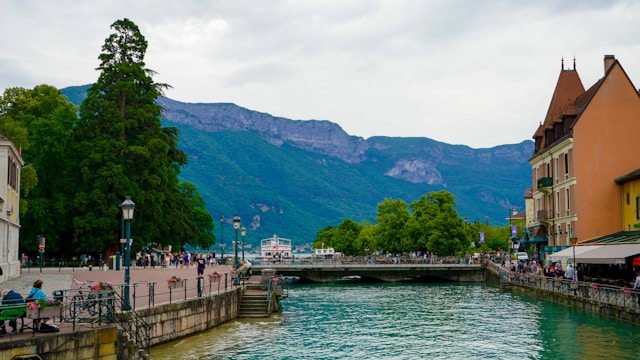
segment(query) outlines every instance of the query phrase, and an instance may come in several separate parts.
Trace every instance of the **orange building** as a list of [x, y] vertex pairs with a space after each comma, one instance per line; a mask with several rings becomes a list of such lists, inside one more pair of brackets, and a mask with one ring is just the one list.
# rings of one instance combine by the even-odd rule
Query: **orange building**
[[529, 161], [532, 167], [532, 189], [527, 221], [530, 241], [536, 243], [536, 251], [539, 258], [545, 258], [551, 253], [571, 245], [571, 236], [577, 237], [579, 243], [622, 231], [636, 230], [640, 219], [638, 189], [626, 181], [640, 166], [640, 160], [638, 156], [640, 131], [640, 95], [623, 68], [613, 55], [605, 55], [604, 60], [604, 76], [586, 91], [573, 64], [573, 69], [564, 69], [564, 61], [546, 117], [534, 134], [535, 144], [534, 154]]

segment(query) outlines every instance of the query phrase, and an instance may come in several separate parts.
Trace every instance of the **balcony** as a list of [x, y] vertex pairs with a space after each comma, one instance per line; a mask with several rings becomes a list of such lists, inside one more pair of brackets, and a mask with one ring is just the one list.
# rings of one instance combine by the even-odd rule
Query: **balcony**
[[537, 186], [538, 190], [547, 194], [551, 192], [551, 188], [553, 185], [553, 181], [551, 177], [541, 177], [543, 178], [539, 178], [537, 182]]
[[537, 218], [539, 223], [542, 223], [547, 222], [553, 219], [553, 212], [550, 210], [538, 210], [537, 213]]

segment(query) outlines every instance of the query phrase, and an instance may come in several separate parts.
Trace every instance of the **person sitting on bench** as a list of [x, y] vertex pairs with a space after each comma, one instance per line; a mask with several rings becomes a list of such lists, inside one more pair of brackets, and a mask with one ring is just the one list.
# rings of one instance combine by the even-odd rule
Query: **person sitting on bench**
[[[2, 304], [5, 305], [21, 304], [25, 303], [24, 298], [18, 293], [10, 289], [6, 289], [2, 291]], [[17, 324], [17, 320], [9, 320], [9, 325], [13, 329], [11, 333], [14, 334], [18, 332]], [[0, 323], [0, 334], [6, 334], [7, 332], [5, 326], [4, 319]]]
[[245, 277], [248, 276], [251, 269], [252, 264], [251, 263], [249, 260], [244, 260], [241, 262], [243, 262], [239, 269], [238, 268], [241, 277]]

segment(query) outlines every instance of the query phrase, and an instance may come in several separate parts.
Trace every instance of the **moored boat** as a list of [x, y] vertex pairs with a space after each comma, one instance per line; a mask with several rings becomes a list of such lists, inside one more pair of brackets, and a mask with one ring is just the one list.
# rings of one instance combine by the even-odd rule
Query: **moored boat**
[[264, 239], [261, 240], [261, 257], [266, 258], [287, 258], [291, 256], [292, 244], [290, 239], [282, 238], [277, 235], [273, 235], [273, 237]]

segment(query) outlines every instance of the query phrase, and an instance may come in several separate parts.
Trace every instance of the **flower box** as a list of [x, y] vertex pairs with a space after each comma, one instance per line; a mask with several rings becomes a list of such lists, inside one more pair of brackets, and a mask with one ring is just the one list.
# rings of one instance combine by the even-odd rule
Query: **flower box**
[[169, 289], [183, 288], [183, 280], [171, 281], [172, 280], [168, 281], [168, 285]]
[[575, 290], [579, 288], [579, 284], [576, 282], [572, 282], [571, 285], [571, 289], [574, 289]]
[[35, 319], [52, 318], [61, 316], [61, 311], [62, 307], [58, 306], [49, 306], [51, 307], [31, 308], [27, 307], [27, 318], [31, 319]]

